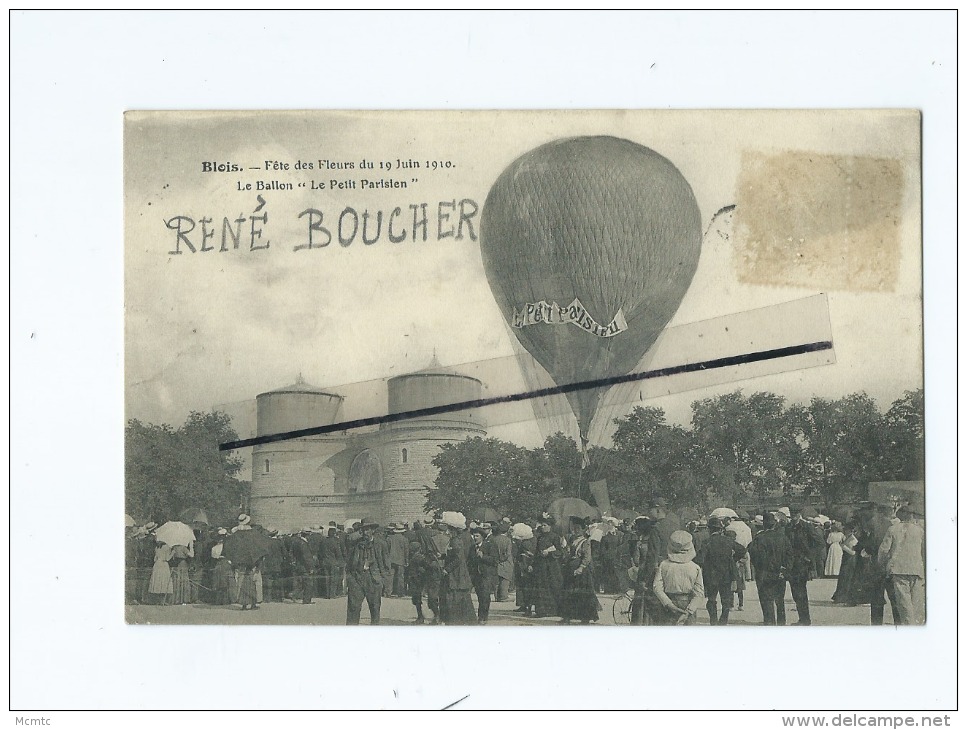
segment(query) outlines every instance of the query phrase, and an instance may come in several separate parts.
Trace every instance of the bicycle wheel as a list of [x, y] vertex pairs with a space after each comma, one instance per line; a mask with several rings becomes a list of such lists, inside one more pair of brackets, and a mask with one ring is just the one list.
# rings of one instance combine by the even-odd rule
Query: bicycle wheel
[[632, 603], [631, 599], [626, 593], [616, 598], [613, 605], [613, 617], [616, 625], [626, 624], [630, 624], [632, 620], [632, 610], [631, 612]]

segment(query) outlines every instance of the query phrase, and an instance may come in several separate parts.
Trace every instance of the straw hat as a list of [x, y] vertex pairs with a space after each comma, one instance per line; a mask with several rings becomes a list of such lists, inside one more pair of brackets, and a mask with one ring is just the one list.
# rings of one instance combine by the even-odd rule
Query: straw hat
[[240, 514], [238, 517], [238, 521], [240, 525], [249, 525], [251, 521], [251, 517], [246, 514]]
[[466, 517], [461, 512], [443, 512], [442, 517], [442, 522], [449, 527], [457, 529], [466, 529], [467, 525]]
[[691, 534], [685, 531], [680, 530], [672, 533], [669, 538], [668, 543], [668, 558], [671, 562], [684, 563], [692, 561], [696, 555]]

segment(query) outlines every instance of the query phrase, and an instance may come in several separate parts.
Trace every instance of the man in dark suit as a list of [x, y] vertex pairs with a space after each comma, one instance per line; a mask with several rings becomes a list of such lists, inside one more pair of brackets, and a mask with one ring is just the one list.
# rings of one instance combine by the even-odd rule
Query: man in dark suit
[[338, 546], [338, 553], [334, 579], [336, 596], [341, 596], [345, 594], [346, 563], [348, 556], [348, 534], [342, 529], [337, 527], [335, 521], [330, 521], [329, 525], [330, 535], [332, 530], [336, 530], [335, 539]]
[[321, 578], [321, 597], [328, 599], [334, 598], [336, 594], [334, 590], [337, 558], [339, 550], [339, 544], [335, 537], [335, 529], [329, 529], [322, 536], [319, 549], [319, 567]]
[[508, 534], [509, 526], [505, 521], [493, 525], [494, 530], [491, 538], [498, 551], [497, 582], [495, 601], [504, 602], [509, 600], [509, 591], [514, 574], [513, 548], [511, 539]]
[[317, 569], [317, 550], [313, 549], [310, 537], [313, 533], [311, 528], [307, 527], [292, 541], [292, 551], [291, 556], [293, 561], [296, 589], [302, 592], [302, 604], [310, 604], [314, 595], [315, 574]]
[[[746, 552], [745, 548], [736, 541], [733, 534], [725, 532], [723, 523], [719, 518], [711, 517], [707, 520], [709, 536], [696, 556], [695, 561], [702, 569], [710, 625], [727, 625], [733, 602], [732, 582], [736, 577], [736, 561], [742, 559]], [[719, 616], [716, 598], [721, 598], [722, 609]]]
[[674, 513], [669, 511], [667, 501], [660, 497], [650, 501], [646, 515], [651, 519], [654, 526], [654, 530], [660, 541], [660, 546], [658, 559], [659, 563], [667, 557], [667, 549], [669, 538], [672, 533], [683, 529], [680, 518]]
[[271, 538], [268, 555], [263, 560], [262, 573], [264, 585], [264, 594], [266, 602], [282, 602], [283, 596], [282, 574], [284, 558], [282, 542], [278, 536], [278, 530], [269, 533]]
[[390, 567], [385, 542], [375, 538], [379, 525], [366, 519], [360, 526], [360, 532], [354, 533], [349, 540], [349, 554], [347, 562], [347, 581], [348, 589], [347, 612], [347, 625], [358, 625], [363, 601], [367, 603], [371, 618], [370, 625], [378, 625], [380, 621], [380, 611], [384, 577], [390, 572]]
[[754, 568], [759, 600], [763, 615], [763, 625], [785, 625], [786, 621], [784, 608], [785, 580], [784, 574], [790, 558], [790, 546], [784, 530], [778, 527], [776, 517], [767, 511], [763, 517], [762, 527], [756, 534], [749, 547], [749, 554]]
[[801, 505], [790, 505], [790, 519], [785, 528], [790, 547], [790, 554], [785, 575], [789, 583], [792, 595], [800, 619], [794, 625], [807, 626], [811, 625], [810, 611], [807, 588], [807, 584], [814, 570], [814, 557], [819, 543], [826, 543], [819, 527], [803, 519]]
[[393, 525], [391, 534], [387, 537], [389, 558], [392, 578], [384, 588], [384, 597], [402, 597], [406, 595], [405, 578], [405, 572], [408, 562], [409, 542], [407, 538], [405, 525]]
[[489, 619], [489, 612], [492, 595], [497, 587], [499, 555], [498, 547], [494, 541], [491, 532], [491, 524], [484, 522], [473, 532], [474, 548], [470, 555], [469, 565], [471, 580], [478, 599], [478, 609], [477, 614], [478, 624], [485, 625]]

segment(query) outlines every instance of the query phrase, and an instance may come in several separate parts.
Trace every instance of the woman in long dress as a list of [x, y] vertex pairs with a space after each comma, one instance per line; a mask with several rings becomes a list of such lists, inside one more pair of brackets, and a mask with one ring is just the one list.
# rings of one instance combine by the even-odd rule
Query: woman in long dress
[[444, 512], [441, 518], [450, 531], [450, 541], [444, 560], [444, 573], [441, 597], [441, 620], [446, 625], [476, 625], [477, 619], [471, 597], [472, 584], [469, 568], [470, 555], [473, 549], [473, 541], [466, 529], [466, 519], [461, 512]]
[[533, 600], [537, 617], [556, 616], [560, 615], [559, 603], [561, 594], [562, 582], [561, 560], [563, 556], [562, 538], [553, 531], [549, 517], [544, 517], [540, 523], [533, 566]]
[[173, 596], [172, 603], [176, 605], [187, 605], [191, 600], [191, 586], [189, 576], [188, 560], [194, 555], [191, 547], [178, 545], [173, 547], [170, 562], [171, 568], [172, 592]]
[[227, 605], [231, 603], [236, 592], [233, 567], [228, 559], [223, 556], [224, 538], [229, 533], [223, 528], [218, 530], [218, 538], [216, 544], [212, 547], [211, 554], [214, 565], [212, 572], [212, 590], [214, 594], [214, 605]]
[[855, 532], [855, 528], [851, 523], [845, 527], [844, 538], [841, 542], [842, 558], [836, 588], [832, 598], [833, 602], [842, 603], [851, 602], [852, 585], [856, 560], [855, 553], [855, 548], [858, 542]]
[[842, 563], [843, 553], [842, 544], [845, 538], [841, 523], [834, 522], [828, 536], [826, 541], [828, 546], [824, 572], [826, 576], [839, 576]]
[[565, 568], [563, 572], [563, 594], [561, 606], [561, 622], [566, 624], [573, 620], [579, 620], [583, 625], [597, 620], [599, 608], [595, 587], [591, 547], [588, 535], [590, 521], [585, 518], [571, 517], [572, 535]]
[[158, 543], [155, 550], [154, 563], [148, 587], [148, 593], [152, 603], [166, 605], [170, 604], [173, 591], [171, 570], [168, 562], [171, 558], [173, 551], [172, 547], [164, 543]]
[[523, 613], [527, 617], [531, 616], [534, 604], [533, 591], [533, 562], [537, 542], [533, 535], [532, 527], [523, 523], [518, 523], [513, 526], [511, 533], [513, 544], [517, 612]]

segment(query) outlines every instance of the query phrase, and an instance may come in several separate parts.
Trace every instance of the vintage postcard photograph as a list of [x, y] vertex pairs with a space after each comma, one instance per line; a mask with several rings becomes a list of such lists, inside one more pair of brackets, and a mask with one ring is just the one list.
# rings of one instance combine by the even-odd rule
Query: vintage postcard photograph
[[279, 624], [441, 626], [765, 626], [913, 625], [929, 623], [926, 577], [920, 113], [913, 110], [815, 110], [784, 111], [129, 111], [124, 118], [125, 616], [134, 624]]

